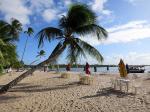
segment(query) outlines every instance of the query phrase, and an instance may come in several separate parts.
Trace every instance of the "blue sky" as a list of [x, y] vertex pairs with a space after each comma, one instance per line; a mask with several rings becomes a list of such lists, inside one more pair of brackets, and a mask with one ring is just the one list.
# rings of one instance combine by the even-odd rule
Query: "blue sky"
[[[150, 38], [150, 12], [149, 14], [150, 9], [149, 4], [150, 4], [150, 0], [0, 0], [0, 19], [5, 20], [9, 22], [11, 18], [15, 18], [21, 21], [21, 22], [25, 31], [30, 25], [35, 29], [35, 34], [43, 28], [49, 26], [57, 27], [57, 23], [60, 17], [65, 14], [68, 8], [72, 3], [79, 2], [89, 5], [92, 9], [97, 15], [98, 24], [102, 26], [109, 32], [109, 36], [107, 40], [102, 40], [104, 41], [99, 42], [95, 39], [90, 39], [91, 35], [87, 35], [86, 37], [79, 37], [95, 46], [99, 50], [104, 57], [104, 64], [117, 64], [122, 57], [126, 63], [133, 64], [150, 64], [150, 51], [149, 53], [150, 45], [149, 46]], [[52, 51], [56, 45], [57, 41], [50, 43], [46, 42], [43, 48], [38, 49], [37, 46], [38, 41], [33, 35], [29, 40], [25, 54], [24, 59], [25, 63], [28, 64], [35, 60], [38, 51], [42, 49], [46, 50], [46, 56], [41, 59], [41, 61], [47, 58]], [[19, 42], [17, 42], [17, 50], [19, 57], [21, 57], [26, 39], [26, 35], [22, 32]], [[88, 56], [88, 59], [83, 59], [82, 62], [87, 61], [92, 64], [97, 62]], [[65, 54], [57, 61], [60, 63], [66, 63]], [[80, 59], [78, 63], [81, 63]]]

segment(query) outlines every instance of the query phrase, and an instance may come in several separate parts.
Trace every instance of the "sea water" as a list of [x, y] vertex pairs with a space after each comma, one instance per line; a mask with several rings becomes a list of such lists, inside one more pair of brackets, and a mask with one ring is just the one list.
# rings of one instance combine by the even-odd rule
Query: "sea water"
[[[108, 73], [112, 74], [115, 73], [119, 73], [119, 71], [118, 67], [109, 67], [109, 70], [107, 70], [107, 67], [95, 67], [97, 68], [97, 72], [100, 73]], [[74, 72], [84, 72], [84, 68], [71, 68], [71, 71]], [[145, 73], [150, 72], [150, 66], [145, 66]], [[62, 71], [66, 71], [66, 68], [59, 68], [59, 71], [64, 72]], [[94, 72], [94, 67], [90, 67], [90, 71], [93, 72]]]

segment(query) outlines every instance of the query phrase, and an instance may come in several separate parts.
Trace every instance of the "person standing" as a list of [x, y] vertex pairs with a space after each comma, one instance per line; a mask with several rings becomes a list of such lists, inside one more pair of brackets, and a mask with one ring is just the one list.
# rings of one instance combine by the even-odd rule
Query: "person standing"
[[69, 63], [66, 68], [67, 71], [70, 71], [71, 65]]
[[94, 72], [97, 72], [97, 68], [98, 67], [94, 66]]
[[90, 65], [86, 62], [85, 70], [86, 74], [90, 75], [91, 74], [90, 69]]
[[127, 75], [129, 72], [129, 67], [127, 63], [126, 65]]
[[109, 65], [107, 65], [107, 71], [109, 71]]

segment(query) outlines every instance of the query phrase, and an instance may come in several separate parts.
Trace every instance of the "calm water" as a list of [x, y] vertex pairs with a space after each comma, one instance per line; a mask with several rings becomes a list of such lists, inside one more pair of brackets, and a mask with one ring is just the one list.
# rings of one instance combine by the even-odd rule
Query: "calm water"
[[[115, 73], [119, 73], [118, 68], [119, 67], [109, 67], [109, 69], [108, 71], [106, 67], [97, 67], [97, 72], [102, 73], [113, 73], [111, 74]], [[83, 68], [71, 68], [71, 71], [80, 72], [85, 72], [83, 70], [85, 69]], [[150, 71], [150, 66], [146, 66], [145, 69], [145, 73], [149, 71]], [[66, 71], [66, 68], [59, 68], [59, 71]], [[90, 69], [91, 72], [94, 72], [94, 68], [92, 66]]]

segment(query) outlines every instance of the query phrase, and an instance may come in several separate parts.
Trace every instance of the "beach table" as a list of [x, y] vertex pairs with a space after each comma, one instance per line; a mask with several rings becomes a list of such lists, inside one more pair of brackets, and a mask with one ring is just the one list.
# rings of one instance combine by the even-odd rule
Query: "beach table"
[[127, 93], [128, 92], [130, 80], [128, 80], [130, 79], [120, 78], [116, 80], [117, 85], [119, 85], [120, 91], [122, 91], [122, 87], [124, 83], [127, 89]]

